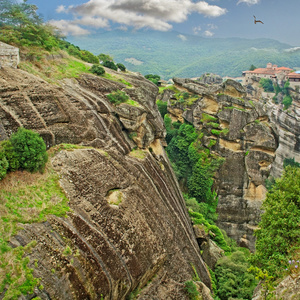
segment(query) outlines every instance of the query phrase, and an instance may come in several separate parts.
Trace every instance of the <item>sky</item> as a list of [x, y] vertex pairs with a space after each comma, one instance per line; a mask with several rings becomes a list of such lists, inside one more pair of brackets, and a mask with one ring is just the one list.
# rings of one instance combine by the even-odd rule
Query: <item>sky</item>
[[[196, 35], [209, 38], [232, 37], [251, 38], [271, 38], [295, 47], [300, 47], [300, 0], [208, 0], [204, 1], [192, 0], [50, 0], [28, 0], [27, 3], [34, 4], [38, 7], [38, 12], [46, 21], [59, 28], [66, 37], [74, 35], [83, 36], [99, 32], [117, 29], [126, 31], [133, 30], [144, 30], [146, 35], [147, 30], [168, 31], [174, 30], [179, 32], [182, 39], [185, 39], [185, 35]], [[261, 22], [254, 24], [254, 16]]]

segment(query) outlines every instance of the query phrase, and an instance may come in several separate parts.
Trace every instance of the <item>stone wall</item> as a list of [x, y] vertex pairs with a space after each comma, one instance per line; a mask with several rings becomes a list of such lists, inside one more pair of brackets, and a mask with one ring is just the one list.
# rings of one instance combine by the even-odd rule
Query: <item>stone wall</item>
[[0, 42], [0, 68], [4, 66], [5, 67], [10, 67], [17, 68], [19, 61], [19, 48], [17, 48], [2, 42]]

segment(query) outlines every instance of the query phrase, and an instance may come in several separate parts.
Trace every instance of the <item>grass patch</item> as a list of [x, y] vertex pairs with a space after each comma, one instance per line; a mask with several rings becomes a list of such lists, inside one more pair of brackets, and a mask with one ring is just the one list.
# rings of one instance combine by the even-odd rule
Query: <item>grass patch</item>
[[141, 105], [137, 102], [129, 98], [127, 101], [125, 101], [126, 104], [136, 107], [141, 107]]
[[1, 195], [0, 196], [0, 209], [1, 213], [0, 224], [0, 259], [1, 263], [0, 274], [0, 294], [6, 290], [5, 295], [3, 299], [17, 299], [22, 294], [32, 293], [35, 287], [39, 285], [40, 280], [33, 277], [33, 270], [28, 267], [29, 258], [24, 255], [30, 252], [32, 248], [37, 244], [33, 241], [25, 247], [12, 248], [9, 244], [9, 240], [21, 229], [20, 224], [42, 222], [47, 221], [47, 215], [51, 214], [61, 217], [65, 217], [67, 212], [69, 211], [68, 200], [58, 184], [59, 177], [48, 164], [43, 174], [37, 173], [31, 173], [18, 171], [8, 174], [6, 178], [0, 182]]
[[202, 117], [201, 122], [204, 123], [214, 122], [218, 121], [218, 118], [217, 118], [205, 113], [202, 113]]
[[219, 128], [220, 124], [213, 122], [209, 122], [205, 125], [207, 126], [215, 128]]
[[100, 77], [102, 77], [113, 81], [122, 83], [129, 87], [132, 87], [132, 84], [131, 84], [122, 78], [121, 78], [114, 76], [113, 75], [106, 72], [103, 76]]
[[135, 158], [142, 159], [143, 159], [147, 156], [147, 152], [141, 149], [134, 149], [128, 154], [131, 156]]

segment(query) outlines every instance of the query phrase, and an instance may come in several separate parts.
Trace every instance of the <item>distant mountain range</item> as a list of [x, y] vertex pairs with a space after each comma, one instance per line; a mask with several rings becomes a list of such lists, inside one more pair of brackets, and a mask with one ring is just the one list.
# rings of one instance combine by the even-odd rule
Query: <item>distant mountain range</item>
[[83, 49], [88, 50], [97, 55], [101, 53], [109, 54], [113, 57], [115, 62], [122, 63], [130, 70], [142, 73], [143, 75], [150, 74], [158, 74], [164, 79], [168, 79], [174, 77], [197, 77], [206, 72], [211, 73], [215, 73], [222, 76], [232, 76], [234, 77], [241, 76], [243, 70], [248, 70], [252, 64], [258, 67], [265, 67], [268, 62], [282, 66], [293, 68], [300, 67], [300, 47], [296, 48], [272, 39], [216, 38], [206, 38], [189, 35], [184, 35], [174, 31], [170, 32], [144, 31], [129, 32], [118, 30], [114, 31], [109, 31], [84, 37], [71, 37], [67, 40]]

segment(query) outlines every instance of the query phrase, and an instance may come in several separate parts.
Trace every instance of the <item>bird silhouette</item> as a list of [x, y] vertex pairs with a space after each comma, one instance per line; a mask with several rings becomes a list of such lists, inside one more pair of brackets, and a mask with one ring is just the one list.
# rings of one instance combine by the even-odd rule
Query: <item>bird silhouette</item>
[[254, 20], [254, 24], [259, 23], [265, 24], [260, 20], [256, 20], [256, 18], [253, 14]]

